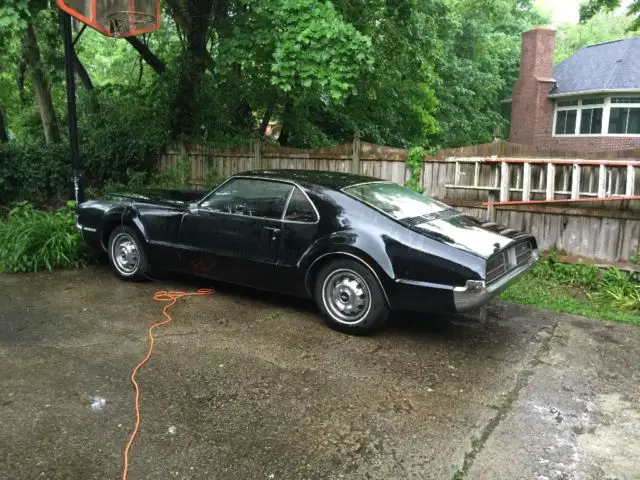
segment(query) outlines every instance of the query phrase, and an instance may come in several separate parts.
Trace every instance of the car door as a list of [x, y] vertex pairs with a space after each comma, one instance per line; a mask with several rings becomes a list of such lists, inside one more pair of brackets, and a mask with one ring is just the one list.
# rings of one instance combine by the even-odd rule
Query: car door
[[319, 235], [319, 214], [314, 204], [301, 188], [296, 186], [291, 195], [283, 219], [280, 246], [278, 250], [278, 275], [282, 285], [283, 292], [299, 295], [305, 295], [305, 271], [301, 271], [299, 267], [300, 260]]
[[275, 279], [275, 269], [282, 226], [282, 218], [287, 201], [294, 186], [283, 182], [245, 177], [237, 177], [230, 180], [214, 191], [194, 208], [185, 213], [181, 228], [184, 256], [191, 272], [231, 282], [265, 288], [273, 287]]

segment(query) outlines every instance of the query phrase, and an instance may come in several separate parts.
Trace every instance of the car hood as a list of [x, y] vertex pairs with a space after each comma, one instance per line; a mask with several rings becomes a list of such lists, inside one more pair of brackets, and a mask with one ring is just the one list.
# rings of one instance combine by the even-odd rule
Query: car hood
[[484, 222], [453, 209], [443, 211], [437, 218], [426, 218], [416, 217], [399, 221], [414, 231], [457, 248], [464, 250], [486, 259], [511, 243], [520, 239], [530, 237], [528, 234], [491, 222]]
[[109, 197], [131, 201], [162, 205], [181, 206], [186, 206], [191, 203], [198, 201], [203, 197], [203, 192], [187, 190], [167, 189], [140, 189], [126, 192], [116, 191], [106, 193]]

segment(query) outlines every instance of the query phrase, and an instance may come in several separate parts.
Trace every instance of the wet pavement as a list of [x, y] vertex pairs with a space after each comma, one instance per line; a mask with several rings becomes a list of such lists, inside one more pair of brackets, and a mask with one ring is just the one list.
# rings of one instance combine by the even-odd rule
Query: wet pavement
[[[312, 303], [239, 288], [217, 285], [214, 296], [183, 299], [174, 309], [175, 322], [159, 332], [155, 355], [141, 373], [142, 427], [132, 451], [129, 479], [452, 479], [640, 479], [640, 328], [604, 323], [501, 304], [493, 305], [484, 315], [449, 319], [395, 314], [388, 329], [371, 337], [352, 337], [327, 329]], [[161, 304], [151, 298], [160, 289], [192, 290], [209, 284], [183, 280], [132, 284], [116, 280], [105, 266], [50, 274], [0, 275], [0, 479], [116, 479], [121, 477], [122, 451], [133, 422], [133, 397], [129, 379], [131, 369], [146, 353], [146, 329], [160, 318]]]

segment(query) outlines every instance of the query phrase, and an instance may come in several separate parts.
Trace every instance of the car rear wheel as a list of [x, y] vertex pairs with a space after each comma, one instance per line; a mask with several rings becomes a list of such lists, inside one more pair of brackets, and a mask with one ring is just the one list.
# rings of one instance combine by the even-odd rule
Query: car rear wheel
[[148, 268], [147, 258], [142, 245], [135, 231], [129, 227], [123, 226], [119, 226], [112, 231], [109, 240], [108, 249], [109, 259], [117, 275], [121, 278], [129, 280], [142, 280]]
[[333, 261], [322, 268], [317, 277], [315, 287], [315, 300], [325, 316], [325, 320], [330, 327], [339, 331], [352, 334], [365, 334], [370, 333], [382, 327], [388, 317], [389, 311], [383, 292], [377, 280], [369, 270], [358, 262], [340, 259]]

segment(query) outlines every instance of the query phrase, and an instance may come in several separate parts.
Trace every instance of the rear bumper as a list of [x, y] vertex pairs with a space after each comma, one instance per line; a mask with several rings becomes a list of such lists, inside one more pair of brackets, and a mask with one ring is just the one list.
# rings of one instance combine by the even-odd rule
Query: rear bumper
[[484, 281], [471, 280], [467, 281], [465, 287], [455, 287], [453, 290], [453, 298], [456, 312], [466, 312], [480, 307], [484, 305], [497, 295], [503, 291], [514, 282], [523, 274], [532, 268], [539, 258], [539, 253], [535, 250], [529, 261], [525, 264], [509, 272], [494, 282], [487, 286]]

